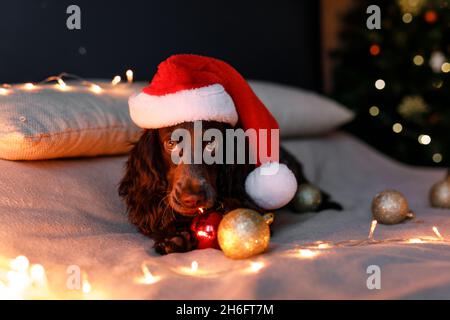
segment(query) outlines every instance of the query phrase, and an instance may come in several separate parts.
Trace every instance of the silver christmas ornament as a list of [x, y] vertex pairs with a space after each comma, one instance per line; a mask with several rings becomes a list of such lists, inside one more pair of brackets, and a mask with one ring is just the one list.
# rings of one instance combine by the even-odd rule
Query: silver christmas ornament
[[407, 200], [403, 194], [395, 190], [386, 190], [376, 195], [372, 202], [372, 210], [373, 218], [380, 223], [385, 224], [395, 224], [399, 223], [408, 218], [412, 218], [414, 216], [410, 209]]
[[446, 179], [435, 184], [433, 186], [430, 191], [430, 202], [433, 207], [450, 209], [450, 175], [448, 175]]
[[293, 208], [297, 212], [312, 212], [318, 209], [322, 202], [322, 194], [320, 190], [313, 185], [308, 183], [303, 184], [299, 185], [296, 193], [292, 201]]

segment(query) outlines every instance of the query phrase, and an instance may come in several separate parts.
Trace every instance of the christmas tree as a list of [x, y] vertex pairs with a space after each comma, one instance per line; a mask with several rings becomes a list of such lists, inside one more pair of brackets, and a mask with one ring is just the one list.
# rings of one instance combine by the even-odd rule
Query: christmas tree
[[[333, 97], [356, 112], [356, 120], [349, 126], [350, 130], [377, 148], [397, 159], [411, 164], [449, 166], [450, 162], [450, 0], [397, 0], [395, 1], [359, 1], [343, 19], [344, 27], [340, 35], [340, 48], [332, 54], [335, 61]], [[366, 25], [366, 20], [371, 15], [366, 12], [368, 5], [378, 4], [381, 14], [381, 28], [370, 30]]]

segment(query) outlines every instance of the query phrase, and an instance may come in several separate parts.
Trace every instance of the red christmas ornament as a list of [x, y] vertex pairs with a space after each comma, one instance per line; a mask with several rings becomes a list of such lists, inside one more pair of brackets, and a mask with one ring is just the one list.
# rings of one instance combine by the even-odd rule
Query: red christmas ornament
[[200, 214], [193, 218], [191, 225], [191, 229], [195, 234], [198, 241], [197, 249], [201, 249], [210, 248], [220, 249], [217, 238], [218, 227], [222, 219], [222, 214], [218, 212], [213, 211], [208, 213]]
[[438, 17], [437, 13], [433, 10], [429, 10], [424, 14], [425, 21], [431, 24], [431, 23], [435, 23], [437, 21]]

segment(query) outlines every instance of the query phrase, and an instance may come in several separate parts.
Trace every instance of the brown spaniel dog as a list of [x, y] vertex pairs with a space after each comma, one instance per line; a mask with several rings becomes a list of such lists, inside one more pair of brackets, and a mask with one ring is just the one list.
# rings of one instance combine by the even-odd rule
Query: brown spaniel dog
[[[179, 142], [171, 139], [173, 130], [180, 128], [184, 128], [194, 135], [194, 122], [186, 122], [175, 126], [158, 129], [146, 129], [139, 140], [131, 150], [126, 167], [126, 173], [119, 185], [119, 193], [126, 203], [130, 221], [137, 226], [140, 232], [151, 237], [155, 240], [155, 248], [158, 253], [163, 254], [174, 252], [183, 252], [195, 249], [196, 241], [190, 232], [190, 221], [198, 212], [199, 206], [208, 209], [218, 209], [226, 211], [241, 207], [251, 208], [257, 211], [263, 212], [246, 194], [244, 185], [246, 176], [254, 169], [254, 165], [246, 164], [175, 164], [171, 158], [171, 154]], [[280, 162], [286, 164], [295, 175], [299, 183], [307, 182], [299, 162], [281, 147], [280, 154]], [[218, 129], [222, 132], [231, 127], [227, 124], [211, 121], [202, 121], [202, 131], [212, 128]], [[340, 205], [329, 200], [329, 196], [323, 192], [323, 202], [318, 211], [326, 209], [341, 209]], [[210, 146], [211, 142], [203, 142], [203, 148], [214, 150]]]

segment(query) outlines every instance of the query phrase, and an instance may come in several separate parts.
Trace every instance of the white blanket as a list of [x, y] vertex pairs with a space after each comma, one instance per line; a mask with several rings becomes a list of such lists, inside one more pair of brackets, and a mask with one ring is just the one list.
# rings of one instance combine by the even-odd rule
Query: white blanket
[[[444, 176], [444, 170], [407, 167], [384, 157], [353, 137], [343, 133], [336, 133], [327, 137], [290, 140], [283, 144], [303, 162], [307, 176], [346, 207], [343, 212], [329, 211], [300, 215], [285, 211], [277, 212], [270, 251], [251, 260], [235, 261], [228, 259], [218, 250], [208, 249], [160, 257], [153, 252], [151, 240], [138, 233], [127, 220], [124, 207], [116, 192], [126, 157], [26, 162], [0, 161], [0, 260], [26, 254], [32, 263], [40, 263], [45, 266], [52, 297], [68, 298], [183, 299], [333, 299], [450, 298], [450, 249], [448, 245], [435, 243], [415, 244], [396, 243], [322, 250], [313, 258], [303, 259], [289, 253], [299, 245], [315, 241], [361, 239], [367, 237], [371, 219], [370, 208], [371, 200], [376, 193], [387, 188], [397, 189], [404, 193], [417, 216], [415, 220], [392, 226], [379, 225], [375, 232], [375, 239], [433, 237], [432, 226], [437, 226], [443, 236], [450, 235], [450, 210], [432, 209], [428, 203], [428, 191], [432, 184]], [[78, 265], [87, 275], [93, 288], [88, 295], [66, 287], [68, 265]], [[381, 271], [381, 289], [368, 290], [366, 282], [369, 275], [366, 271], [369, 265], [378, 265]], [[135, 278], [142, 275], [141, 266], [144, 262], [156, 281], [152, 284], [138, 284]], [[190, 274], [191, 261], [198, 261], [198, 272]], [[250, 262], [259, 262], [260, 271], [253, 271]]]

